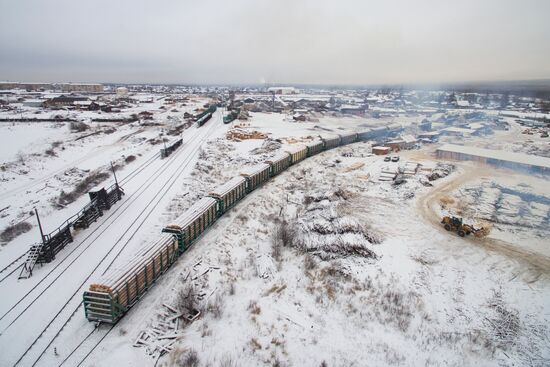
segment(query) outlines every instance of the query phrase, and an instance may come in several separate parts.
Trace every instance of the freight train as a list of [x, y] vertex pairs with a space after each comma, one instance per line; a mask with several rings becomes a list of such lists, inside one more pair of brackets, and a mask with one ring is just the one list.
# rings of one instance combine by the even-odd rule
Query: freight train
[[90, 321], [96, 321], [114, 324], [129, 310], [153, 284], [214, 222], [251, 192], [273, 177], [290, 167], [307, 158], [327, 150], [348, 144], [380, 137], [382, 132], [388, 136], [400, 131], [398, 128], [386, 128], [325, 138], [305, 145], [293, 147], [261, 164], [242, 171], [240, 175], [213, 190], [205, 197], [197, 201], [186, 211], [171, 223], [165, 226], [157, 240], [141, 249], [123, 266], [106, 274], [97, 282], [90, 285], [89, 290], [84, 292], [83, 301], [86, 318]]

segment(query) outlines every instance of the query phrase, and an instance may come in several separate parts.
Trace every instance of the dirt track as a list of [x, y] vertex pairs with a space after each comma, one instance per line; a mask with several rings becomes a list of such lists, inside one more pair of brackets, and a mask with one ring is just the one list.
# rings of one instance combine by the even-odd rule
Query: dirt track
[[[526, 266], [525, 271], [529, 273], [529, 281], [533, 282], [537, 280], [542, 276], [546, 276], [550, 275], [550, 257], [521, 248], [517, 245], [490, 237], [480, 238], [473, 237], [465, 237], [464, 240], [476, 246], [484, 248], [489, 252], [497, 253], [522, 264]], [[454, 178], [443, 184], [436, 184], [433, 189], [417, 200], [417, 209], [422, 216], [440, 230], [446, 233], [440, 223], [440, 215], [434, 209], [440, 199], [470, 181], [480, 178], [484, 176], [483, 171], [469, 167], [463, 167], [464, 171], [461, 175], [454, 174]]]

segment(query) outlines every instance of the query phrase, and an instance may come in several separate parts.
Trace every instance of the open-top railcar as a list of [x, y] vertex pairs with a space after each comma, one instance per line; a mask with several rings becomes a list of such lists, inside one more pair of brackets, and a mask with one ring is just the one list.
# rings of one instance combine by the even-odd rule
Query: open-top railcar
[[284, 170], [290, 166], [291, 162], [291, 158], [290, 154], [286, 153], [283, 153], [265, 161], [265, 163], [269, 164], [270, 166], [270, 177], [273, 177], [277, 175]]
[[270, 175], [270, 164], [263, 163], [241, 171], [240, 175], [246, 178], [247, 184], [247, 192], [249, 193], [269, 179]]
[[213, 190], [207, 195], [217, 200], [218, 202], [217, 208], [218, 216], [220, 216], [224, 213], [241, 199], [247, 194], [246, 187], [246, 179], [243, 177], [236, 177]]
[[180, 216], [168, 225], [163, 228], [163, 232], [175, 234], [178, 240], [179, 254], [180, 254], [187, 250], [192, 243], [217, 219], [217, 200], [210, 197], [204, 197], [195, 203]]
[[125, 264], [118, 268], [111, 271], [96, 282], [91, 284], [88, 291], [84, 292], [83, 301], [86, 316], [88, 320], [115, 323], [148, 289], [163, 272], [171, 266], [178, 256], [178, 243], [175, 236], [170, 234], [163, 234], [151, 245], [145, 245]]

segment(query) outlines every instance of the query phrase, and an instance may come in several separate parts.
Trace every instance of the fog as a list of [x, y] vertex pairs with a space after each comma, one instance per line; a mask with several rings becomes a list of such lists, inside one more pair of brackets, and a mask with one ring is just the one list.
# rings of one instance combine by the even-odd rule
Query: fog
[[541, 0], [427, 1], [293, 1], [287, 0], [175, 1], [60, 1], [54, 0], [42, 1], [0, 0], [0, 80], [23, 81], [141, 82], [178, 83], [260, 83], [361, 84], [530, 79], [550, 77], [550, 21], [550, 1]]

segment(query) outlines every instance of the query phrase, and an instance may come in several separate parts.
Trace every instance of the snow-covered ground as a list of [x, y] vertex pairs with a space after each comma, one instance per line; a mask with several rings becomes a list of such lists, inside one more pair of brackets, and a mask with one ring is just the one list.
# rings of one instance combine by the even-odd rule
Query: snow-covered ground
[[[387, 119], [319, 116], [317, 121], [291, 122], [285, 114], [252, 113], [250, 121], [221, 124], [222, 110], [202, 128], [194, 126], [182, 132], [183, 146], [167, 159], [157, 159], [160, 146], [149, 141], [159, 139], [181, 114], [205, 102], [201, 98], [176, 112], [161, 112], [154, 118], [160, 125], [102, 123], [92, 127], [93, 136], [71, 132], [65, 124], [43, 123], [30, 135], [28, 124], [1, 124], [4, 166], [0, 198], [0, 227], [26, 220], [35, 224], [29, 212], [37, 206], [45, 229], [53, 229], [87, 202], [86, 194], [64, 207], [53, 205], [61, 190], [67, 191], [92, 171], [108, 170], [110, 161], [121, 164], [117, 174], [127, 195], [87, 230], [80, 231], [54, 262], [37, 268], [32, 278], [18, 281], [16, 273], [0, 281], [0, 365], [57, 365], [124, 366], [185, 365], [194, 354], [203, 366], [303, 366], [422, 365], [548, 365], [550, 358], [548, 321], [550, 317], [548, 229], [550, 192], [547, 177], [530, 177], [491, 168], [482, 170], [473, 163], [453, 162], [455, 169], [449, 176], [429, 182], [422, 170], [398, 185], [381, 181], [382, 172], [396, 171], [407, 162], [419, 162], [425, 167], [435, 166], [434, 145], [400, 153], [400, 162], [389, 162], [371, 154], [371, 143], [358, 143], [319, 154], [292, 167], [253, 192], [217, 222], [172, 266], [114, 328], [87, 322], [80, 304], [83, 290], [109, 268], [122, 264], [136, 251], [158, 236], [161, 229], [199, 198], [245, 169], [289, 148], [320, 136], [349, 132], [397, 122], [407, 126], [423, 118], [398, 116]], [[158, 337], [147, 346], [133, 347], [142, 332], [158, 327], [171, 312], [165, 305], [178, 308], [179, 294], [191, 285], [201, 316], [191, 323], [180, 322], [176, 337]], [[441, 229], [440, 214], [457, 213], [467, 220], [494, 220], [491, 232], [487, 238], [460, 238]], [[0, 269], [22, 254], [38, 238], [36, 227], [0, 247]], [[228, 141], [224, 133], [236, 125], [268, 134], [269, 140]], [[518, 127], [494, 134], [492, 139], [501, 146], [527, 147]], [[486, 146], [491, 138], [468, 138], [465, 143]], [[171, 351], [160, 357], [155, 347], [171, 344]], [[96, 187], [111, 185], [111, 178]], [[78, 117], [84, 121], [92, 117], [85, 114]]]
[[[119, 333], [110, 333], [90, 363], [110, 365], [156, 363], [144, 347], [135, 349], [131, 344], [139, 335], [163, 318], [165, 304], [176, 306], [178, 291], [192, 283], [197, 293], [207, 295], [201, 302], [203, 316], [185, 327], [172, 352], [159, 360], [159, 365], [181, 365], [195, 351], [202, 365], [320, 365], [324, 360], [329, 366], [372, 365], [543, 365], [548, 362], [548, 267], [543, 275], [529, 263], [501, 254], [488, 254], [485, 248], [471, 244], [422, 218], [417, 207], [434, 188], [424, 187], [418, 175], [398, 186], [365, 178], [387, 164], [381, 157], [369, 156], [369, 144], [360, 143], [310, 158], [277, 177], [249, 196], [211, 229], [178, 262], [142, 302], [117, 325]], [[310, 236], [305, 242], [317, 244], [306, 253], [302, 245], [283, 247], [274, 253], [274, 234], [284, 219], [288, 223], [305, 223]], [[460, 170], [433, 184], [437, 187], [453, 181], [460, 174]], [[367, 164], [356, 170], [349, 170], [358, 160]], [[214, 164], [217, 156], [211, 155], [206, 164]], [[196, 171], [195, 180], [209, 176]], [[299, 243], [303, 243], [303, 234], [296, 234]]]

